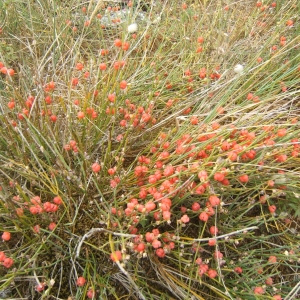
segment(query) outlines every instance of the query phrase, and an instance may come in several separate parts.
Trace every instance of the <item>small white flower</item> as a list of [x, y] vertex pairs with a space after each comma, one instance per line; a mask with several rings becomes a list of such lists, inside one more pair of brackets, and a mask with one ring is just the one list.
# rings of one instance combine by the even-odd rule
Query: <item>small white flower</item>
[[234, 68], [234, 72], [238, 74], [241, 74], [242, 73], [244, 69], [243, 65], [239, 64], [237, 64]]
[[137, 31], [138, 29], [138, 25], [135, 23], [133, 23], [128, 26], [128, 31], [129, 33], [133, 33]]
[[156, 24], [160, 22], [161, 21], [161, 17], [159, 16], [151, 22], [153, 23], [151, 24]]

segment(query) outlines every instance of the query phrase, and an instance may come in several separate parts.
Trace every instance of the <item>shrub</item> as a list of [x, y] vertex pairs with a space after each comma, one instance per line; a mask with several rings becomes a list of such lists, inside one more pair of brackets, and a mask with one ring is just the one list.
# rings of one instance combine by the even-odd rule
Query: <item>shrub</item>
[[131, 0], [122, 8], [98, 1], [86, 7], [77, 1], [61, 2], [40, 1], [25, 8], [21, 2], [0, 4], [5, 21], [0, 31], [2, 43], [0, 60], [0, 122], [0, 184], [0, 228], [2, 239], [0, 257], [1, 293], [9, 293], [9, 297], [47, 297], [83, 299], [111, 299], [124, 297], [146, 299], [256, 299], [260, 297], [292, 299], [297, 294], [299, 266], [299, 243], [297, 239], [299, 215], [299, 104], [300, 67], [298, 7], [293, 0], [272, 2], [242, 1], [226, 6], [220, 1], [184, 2], [163, 1], [159, 4]]

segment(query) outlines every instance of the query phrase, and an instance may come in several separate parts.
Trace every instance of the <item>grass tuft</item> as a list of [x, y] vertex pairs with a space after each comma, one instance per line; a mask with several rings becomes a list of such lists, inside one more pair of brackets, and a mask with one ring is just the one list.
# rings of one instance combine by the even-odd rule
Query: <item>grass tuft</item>
[[0, 298], [9, 299], [232, 299], [298, 299], [300, 291], [299, 279], [300, 157], [299, 127], [300, 45], [300, 12], [297, 0], [277, 1], [193, 1], [179, 2], [166, 0], [98, 1], [4, 1], [0, 3], [0, 217]]

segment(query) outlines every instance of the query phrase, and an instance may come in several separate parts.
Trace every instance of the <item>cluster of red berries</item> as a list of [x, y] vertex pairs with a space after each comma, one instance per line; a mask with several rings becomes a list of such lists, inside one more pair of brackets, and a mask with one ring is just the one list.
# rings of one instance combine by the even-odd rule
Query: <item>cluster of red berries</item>
[[[0, 253], [0, 261], [1, 265], [2, 265], [6, 268], [10, 268], [13, 264], [14, 262], [12, 258], [6, 257], [5, 253], [2, 250]], [[4, 242], [9, 241], [11, 238], [11, 233], [7, 231], [3, 232], [3, 233], [1, 237]]]
[[12, 68], [9, 68], [5, 67], [5, 66], [3, 62], [0, 62], [0, 73], [7, 75], [12, 76], [16, 73], [15, 72]]
[[70, 140], [68, 144], [64, 145], [64, 150], [69, 151], [73, 150], [74, 153], [78, 153], [78, 149], [77, 144], [75, 140]]
[[0, 253], [0, 260], [1, 266], [2, 264], [5, 268], [9, 268], [13, 265], [14, 261], [12, 258], [6, 257], [5, 253], [2, 250]]

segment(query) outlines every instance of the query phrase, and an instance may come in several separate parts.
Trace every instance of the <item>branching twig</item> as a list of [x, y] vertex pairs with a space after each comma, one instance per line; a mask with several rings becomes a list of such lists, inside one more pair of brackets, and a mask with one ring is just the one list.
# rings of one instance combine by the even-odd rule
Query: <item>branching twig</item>
[[300, 289], [300, 281], [299, 281], [290, 292], [285, 298], [286, 300], [290, 300], [295, 299], [294, 297], [296, 296]]
[[[213, 237], [216, 239], [220, 239], [240, 233], [246, 231], [258, 229], [258, 227], [257, 226], [253, 226], [251, 227], [247, 227], [249, 228], [242, 229], [222, 235]], [[205, 242], [211, 240], [211, 238], [204, 238], [200, 239], [194, 239], [193, 242]]]

